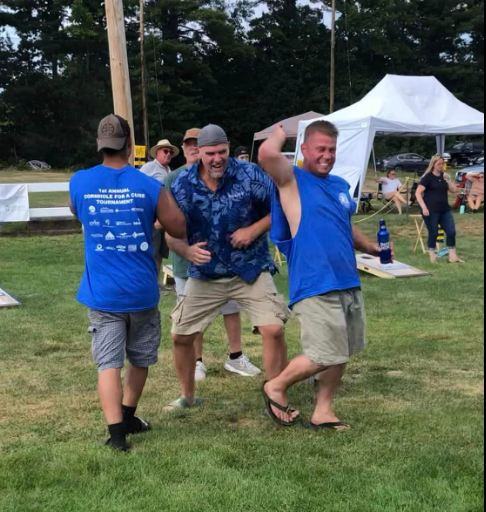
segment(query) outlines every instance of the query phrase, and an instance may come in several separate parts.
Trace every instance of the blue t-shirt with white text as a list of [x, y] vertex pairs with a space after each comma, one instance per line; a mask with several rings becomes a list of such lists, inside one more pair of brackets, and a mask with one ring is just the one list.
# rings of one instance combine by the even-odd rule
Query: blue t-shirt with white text
[[154, 179], [146, 176], [130, 166], [117, 170], [100, 165], [92, 169], [77, 172], [70, 182], [70, 194], [75, 215], [84, 226], [85, 246], [85, 270], [77, 297], [78, 301], [94, 310], [116, 313], [136, 312], [148, 310], [157, 306], [160, 299], [156, 264], [153, 256], [152, 239], [153, 228], [156, 217], [156, 208], [162, 185]]

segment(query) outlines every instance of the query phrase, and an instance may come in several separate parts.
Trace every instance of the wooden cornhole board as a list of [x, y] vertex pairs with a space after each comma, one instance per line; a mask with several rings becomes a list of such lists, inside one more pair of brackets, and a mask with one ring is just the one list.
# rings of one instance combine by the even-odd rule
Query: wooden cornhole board
[[4, 290], [0, 287], [0, 308], [3, 307], [12, 307], [19, 306], [22, 304], [21, 303], [10, 295]]
[[382, 265], [380, 259], [380, 258], [365, 254], [357, 254], [358, 268], [359, 270], [384, 279], [392, 279], [418, 277], [431, 276], [432, 274], [403, 263], [396, 261], [390, 265]]

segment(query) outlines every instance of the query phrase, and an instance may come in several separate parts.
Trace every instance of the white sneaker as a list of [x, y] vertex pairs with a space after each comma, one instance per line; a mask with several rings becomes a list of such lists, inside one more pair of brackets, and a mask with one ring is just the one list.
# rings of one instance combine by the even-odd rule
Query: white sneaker
[[201, 382], [205, 380], [206, 380], [207, 374], [207, 368], [203, 362], [198, 361], [196, 367], [195, 378], [196, 382]]
[[228, 359], [224, 367], [226, 371], [245, 377], [256, 377], [261, 375], [261, 370], [251, 363], [251, 361], [244, 354], [238, 359], [234, 360]]

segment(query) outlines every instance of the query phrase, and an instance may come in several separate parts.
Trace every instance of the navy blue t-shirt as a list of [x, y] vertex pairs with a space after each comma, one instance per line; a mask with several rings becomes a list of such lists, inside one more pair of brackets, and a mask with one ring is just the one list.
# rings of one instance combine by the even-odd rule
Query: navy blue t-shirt
[[275, 192], [272, 209], [272, 223], [271, 238], [288, 259], [289, 269], [290, 302], [291, 306], [305, 299], [335, 291], [342, 291], [360, 287], [361, 283], [359, 278], [354, 247], [353, 230], [351, 220], [357, 205], [352, 201], [349, 191], [349, 184], [341, 178], [331, 175], [326, 178], [318, 177], [295, 166], [295, 175], [300, 192], [302, 208], [302, 219], [296, 236], [292, 239], [290, 227], [281, 204], [278, 191]]
[[70, 193], [75, 215], [83, 223], [85, 239], [85, 270], [77, 297], [78, 301], [92, 309], [116, 313], [136, 312], [148, 310], [157, 306], [160, 299], [156, 264], [153, 256], [152, 239], [153, 228], [156, 217], [156, 208], [162, 185], [154, 179], [146, 176], [131, 166], [118, 170], [100, 165], [92, 169], [78, 172], [72, 179], [70, 185]]

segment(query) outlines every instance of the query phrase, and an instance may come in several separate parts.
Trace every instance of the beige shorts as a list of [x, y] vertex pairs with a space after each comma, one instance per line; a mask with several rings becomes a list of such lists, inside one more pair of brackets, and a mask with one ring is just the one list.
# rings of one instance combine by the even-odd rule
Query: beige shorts
[[266, 326], [284, 326], [292, 314], [286, 305], [283, 297], [279, 295], [270, 273], [263, 273], [254, 284], [248, 284], [238, 277], [226, 279], [206, 281], [198, 279], [190, 278], [185, 289], [185, 296], [172, 313], [173, 328], [171, 333], [181, 335], [190, 335], [204, 332], [216, 319], [220, 315], [222, 307], [230, 301], [235, 301], [247, 315], [255, 328]]
[[343, 291], [338, 291], [304, 300], [296, 304], [292, 310], [301, 323], [302, 343], [304, 353], [312, 362], [324, 367], [339, 365], [349, 362], [350, 358], [365, 350], [366, 346], [365, 329], [365, 315], [363, 293], [358, 289]]

